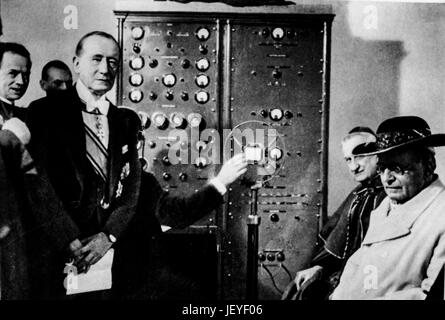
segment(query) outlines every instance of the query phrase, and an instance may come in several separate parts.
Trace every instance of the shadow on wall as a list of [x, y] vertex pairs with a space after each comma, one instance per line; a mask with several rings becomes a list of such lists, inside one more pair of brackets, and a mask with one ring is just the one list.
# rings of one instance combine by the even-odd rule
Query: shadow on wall
[[375, 130], [380, 122], [399, 113], [400, 67], [402, 61], [406, 54], [403, 43], [399, 41], [365, 41], [352, 35], [349, 24], [347, 3], [339, 3], [334, 6], [335, 17], [332, 32], [331, 75], [330, 127], [329, 132], [330, 139], [329, 158], [329, 174], [328, 215], [332, 213], [356, 184], [348, 174], [341, 150], [341, 141], [350, 129], [356, 126], [368, 126]]

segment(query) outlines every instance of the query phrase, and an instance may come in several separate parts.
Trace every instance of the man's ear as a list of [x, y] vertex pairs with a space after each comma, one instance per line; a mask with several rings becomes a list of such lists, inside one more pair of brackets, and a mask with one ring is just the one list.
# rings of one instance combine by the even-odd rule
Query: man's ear
[[39, 82], [40, 86], [43, 91], [46, 91], [48, 88], [47, 82], [43, 80], [40, 80]]
[[79, 73], [79, 64], [80, 60], [78, 56], [74, 56], [73, 59], [73, 68], [75, 73]]

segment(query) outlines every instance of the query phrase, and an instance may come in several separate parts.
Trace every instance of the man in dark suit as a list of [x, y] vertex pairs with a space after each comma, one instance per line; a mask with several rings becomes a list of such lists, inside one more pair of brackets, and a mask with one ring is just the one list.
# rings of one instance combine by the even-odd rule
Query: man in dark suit
[[[41, 88], [46, 92], [46, 96], [31, 102], [27, 109], [27, 116], [40, 125], [49, 125], [46, 122], [48, 116], [47, 115], [48, 96], [54, 94], [54, 92], [66, 90], [72, 88], [73, 82], [71, 70], [63, 61], [57, 60], [52, 60], [46, 63], [42, 69], [40, 83]], [[40, 131], [34, 131], [35, 134], [39, 134]], [[38, 137], [34, 137], [35, 140], [41, 139]]]
[[24, 176], [30, 159], [25, 151], [25, 145], [29, 142], [30, 136], [28, 129], [23, 121], [24, 115], [23, 109], [14, 106], [15, 101], [23, 96], [28, 86], [31, 66], [30, 54], [22, 45], [14, 43], [0, 43], [0, 299], [22, 299], [27, 298], [29, 293], [28, 270], [25, 235], [25, 218], [29, 209], [26, 204], [27, 195], [24, 185]]
[[[151, 237], [160, 232], [159, 219], [170, 226], [186, 226], [221, 204], [226, 187], [244, 173], [247, 165], [242, 156], [235, 157], [225, 163], [217, 177], [201, 190], [188, 198], [180, 199], [167, 197], [153, 176], [142, 171], [137, 148], [138, 136], [141, 125], [138, 115], [128, 108], [118, 108], [109, 102], [105, 95], [112, 87], [119, 68], [120, 52], [118, 44], [112, 36], [103, 32], [93, 32], [84, 36], [77, 45], [74, 60], [74, 71], [79, 77], [74, 89], [56, 94], [49, 98], [47, 125], [42, 125], [30, 117], [29, 122], [32, 135], [39, 138], [33, 141], [37, 164], [47, 170], [52, 183], [67, 211], [66, 216], [70, 228], [61, 235], [55, 228], [49, 232], [59, 235], [59, 241], [73, 259], [78, 272], [84, 272], [97, 262], [113, 247], [115, 252], [112, 270], [114, 297], [137, 298], [147, 298], [150, 294], [149, 254]], [[47, 216], [49, 222], [53, 217]]]

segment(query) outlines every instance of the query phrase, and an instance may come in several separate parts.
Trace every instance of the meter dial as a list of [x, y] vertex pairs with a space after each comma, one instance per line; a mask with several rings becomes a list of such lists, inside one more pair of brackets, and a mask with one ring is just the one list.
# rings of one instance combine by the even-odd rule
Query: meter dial
[[138, 90], [134, 90], [130, 91], [129, 96], [130, 100], [134, 103], [137, 103], [141, 101], [143, 97], [143, 95], [142, 91]]
[[275, 40], [282, 40], [285, 34], [283, 28], [279, 27], [272, 29], [272, 38]]
[[269, 157], [274, 160], [276, 161], [280, 160], [283, 156], [283, 151], [281, 149], [277, 148], [274, 148], [269, 151]]
[[200, 71], [204, 72], [205, 71], [210, 67], [210, 63], [208, 59], [206, 58], [202, 58], [196, 62], [196, 68]]
[[198, 40], [202, 41], [206, 41], [210, 36], [210, 30], [205, 27], [201, 27], [199, 28], [198, 28], [195, 34]]
[[142, 57], [138, 56], [139, 57], [136, 57], [131, 60], [130, 61], [130, 65], [131, 69], [135, 70], [139, 70], [139, 69], [143, 68], [144, 64], [144, 59]]
[[143, 78], [141, 74], [136, 73], [131, 75], [129, 81], [132, 86], [140, 86], [143, 82]]
[[209, 77], [203, 74], [196, 76], [195, 82], [199, 88], [205, 88], [209, 83]]
[[275, 109], [270, 110], [270, 111], [269, 115], [272, 120], [277, 121], [281, 120], [283, 117], [283, 111], [280, 109], [275, 108]]
[[159, 129], [165, 129], [168, 125], [168, 121], [167, 117], [164, 113], [160, 112], [155, 112], [152, 116], [152, 123]]
[[166, 74], [168, 75], [164, 75], [162, 79], [163, 84], [167, 87], [173, 87], [176, 83], [176, 76], [173, 74]]
[[131, 35], [133, 39], [138, 40], [142, 38], [144, 34], [144, 30], [143, 28], [138, 26], [139, 27], [133, 27], [131, 31]]
[[209, 99], [209, 93], [205, 91], [199, 91], [195, 93], [195, 99], [198, 103], [203, 104], [207, 103]]
[[186, 124], [186, 120], [183, 114], [175, 112], [170, 115], [170, 120], [171, 124], [174, 128], [179, 129], [184, 128]]

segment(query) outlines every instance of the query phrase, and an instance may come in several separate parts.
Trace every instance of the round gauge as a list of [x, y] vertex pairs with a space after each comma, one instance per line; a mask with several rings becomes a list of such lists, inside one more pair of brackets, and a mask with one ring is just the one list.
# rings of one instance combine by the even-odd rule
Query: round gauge
[[279, 27], [272, 29], [272, 38], [275, 40], [282, 40], [285, 34], [283, 28]]
[[184, 127], [186, 122], [183, 114], [175, 112], [170, 115], [170, 119], [171, 125], [175, 128], [180, 128]]
[[141, 101], [143, 97], [143, 95], [142, 91], [138, 90], [132, 90], [131, 92], [130, 90], [129, 96], [130, 100], [134, 103], [137, 103]]
[[205, 88], [209, 83], [209, 77], [203, 74], [196, 76], [195, 82], [199, 88]]
[[281, 159], [283, 155], [283, 151], [281, 149], [277, 148], [273, 148], [269, 153], [270, 158], [276, 161]]
[[130, 61], [130, 67], [134, 70], [138, 70], [142, 68], [143, 68], [144, 64], [144, 59], [142, 57], [138, 56], [139, 57], [136, 57], [131, 60]]
[[277, 121], [281, 120], [283, 117], [283, 111], [280, 109], [275, 108], [275, 109], [270, 110], [270, 111], [269, 115], [272, 120]]
[[143, 82], [143, 78], [141, 74], [136, 73], [131, 75], [129, 81], [132, 86], [140, 86]]
[[195, 34], [198, 40], [202, 41], [206, 41], [210, 36], [210, 30], [205, 27], [201, 27], [199, 28], [198, 28]]
[[209, 93], [205, 91], [199, 91], [195, 93], [195, 99], [198, 103], [203, 104], [207, 103], [209, 99]]
[[165, 114], [161, 112], [155, 112], [152, 116], [152, 121], [155, 126], [160, 129], [165, 129], [168, 124], [168, 120]]
[[131, 35], [133, 39], [138, 40], [142, 38], [144, 34], [144, 30], [143, 28], [138, 26], [139, 27], [133, 27], [131, 31]]
[[190, 113], [188, 117], [188, 122], [189, 122], [191, 127], [199, 127], [202, 121], [202, 115], [201, 115], [197, 113]]
[[164, 75], [162, 79], [163, 84], [167, 87], [171, 87], [175, 85], [176, 83], [176, 76], [173, 74], [166, 74], [168, 75]]
[[196, 68], [200, 71], [204, 72], [205, 71], [209, 69], [210, 63], [208, 59], [206, 58], [202, 58], [196, 62]]

